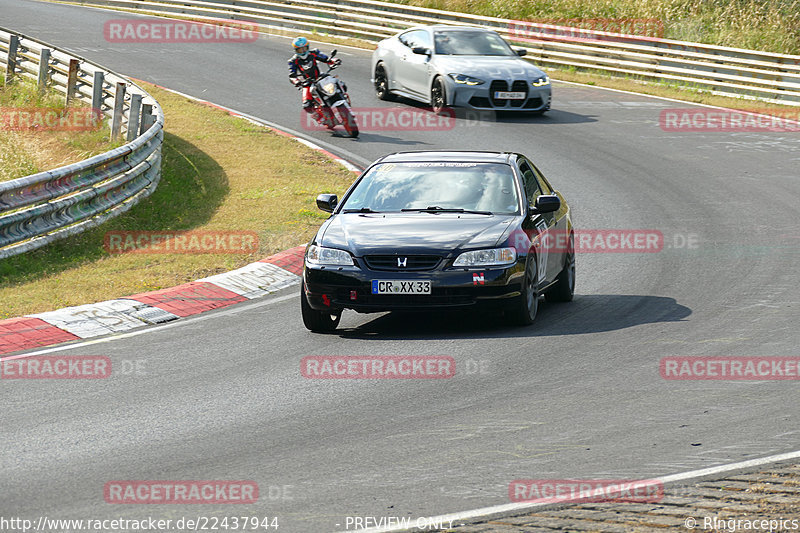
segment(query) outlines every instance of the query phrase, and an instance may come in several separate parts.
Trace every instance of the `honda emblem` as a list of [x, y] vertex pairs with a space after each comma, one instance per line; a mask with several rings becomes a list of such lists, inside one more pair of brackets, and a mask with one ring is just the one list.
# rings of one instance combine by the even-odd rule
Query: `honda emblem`
[[398, 257], [397, 260], [397, 266], [405, 268], [407, 265], [407, 257], [402, 259]]

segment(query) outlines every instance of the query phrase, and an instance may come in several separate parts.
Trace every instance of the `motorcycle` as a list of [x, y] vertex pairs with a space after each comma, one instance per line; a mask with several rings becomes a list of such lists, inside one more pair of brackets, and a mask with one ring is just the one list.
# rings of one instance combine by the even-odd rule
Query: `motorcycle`
[[[350, 137], [355, 138], [360, 134], [355, 117], [351, 110], [351, 104], [346, 85], [338, 76], [329, 74], [339, 65], [329, 65], [328, 71], [321, 74], [316, 81], [305, 79], [297, 88], [310, 87], [317, 121], [332, 131], [336, 125], [342, 125]], [[329, 58], [334, 58], [338, 50], [333, 50]]]

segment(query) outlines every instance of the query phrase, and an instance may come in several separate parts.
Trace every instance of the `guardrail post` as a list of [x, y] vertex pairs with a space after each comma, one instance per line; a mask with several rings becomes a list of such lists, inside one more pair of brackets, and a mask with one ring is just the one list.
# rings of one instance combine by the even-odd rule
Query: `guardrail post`
[[42, 48], [40, 56], [38, 78], [38, 89], [40, 93], [43, 93], [46, 89], [49, 83], [49, 79], [50, 59], [51, 53], [50, 49]]
[[131, 98], [128, 121], [127, 130], [126, 141], [131, 142], [137, 137], [138, 133], [140, 117], [140, 111], [142, 100], [142, 94], [132, 94]]
[[111, 139], [116, 140], [119, 136], [121, 132], [123, 113], [124, 100], [126, 91], [126, 83], [122, 82], [116, 83], [115, 96], [112, 120], [111, 135]]
[[79, 59], [70, 59], [69, 61], [67, 85], [66, 86], [66, 105], [69, 106], [75, 95], [77, 88], [77, 82], [79, 63]]
[[19, 45], [19, 37], [15, 35], [11, 35], [10, 38], [6, 65], [5, 82], [6, 85], [10, 84], [16, 72], [17, 62], [17, 53]]
[[152, 113], [152, 104], [143, 104], [141, 111], [141, 118], [139, 131], [139, 135], [144, 134], [155, 122], [155, 117]]
[[95, 71], [93, 77], [92, 108], [96, 110], [102, 114], [103, 99], [104, 72], [100, 71]]

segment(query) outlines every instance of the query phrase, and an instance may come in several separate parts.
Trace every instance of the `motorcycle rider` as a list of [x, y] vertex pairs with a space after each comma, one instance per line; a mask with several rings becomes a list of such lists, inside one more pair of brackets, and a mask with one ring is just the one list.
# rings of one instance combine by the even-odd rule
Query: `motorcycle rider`
[[305, 37], [297, 37], [292, 43], [295, 53], [293, 57], [288, 60], [289, 80], [297, 87], [302, 86], [302, 102], [303, 110], [307, 113], [313, 113], [317, 109], [317, 122], [329, 124], [330, 119], [313, 105], [310, 84], [304, 85], [304, 81], [314, 82], [320, 77], [319, 61], [323, 62], [331, 66], [337, 66], [341, 64], [340, 58], [332, 59], [317, 49], [311, 50], [308, 41]]

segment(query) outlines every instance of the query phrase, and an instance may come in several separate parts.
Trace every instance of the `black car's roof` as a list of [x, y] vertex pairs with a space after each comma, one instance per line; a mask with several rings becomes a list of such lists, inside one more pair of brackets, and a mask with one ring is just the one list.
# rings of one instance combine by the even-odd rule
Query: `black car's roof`
[[423, 161], [448, 162], [466, 162], [509, 163], [510, 159], [517, 154], [506, 152], [472, 151], [418, 151], [416, 152], [400, 152], [387, 155], [377, 161], [382, 163], [387, 162], [419, 162]]

